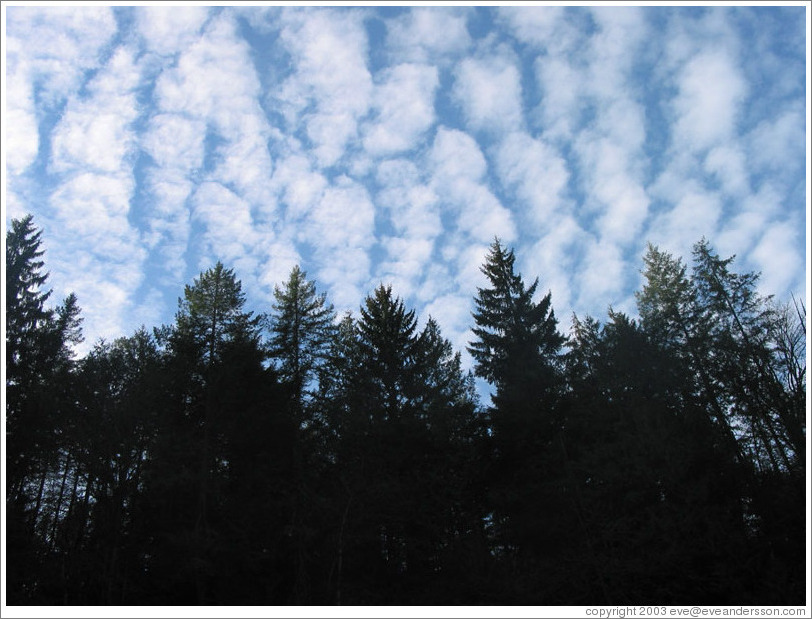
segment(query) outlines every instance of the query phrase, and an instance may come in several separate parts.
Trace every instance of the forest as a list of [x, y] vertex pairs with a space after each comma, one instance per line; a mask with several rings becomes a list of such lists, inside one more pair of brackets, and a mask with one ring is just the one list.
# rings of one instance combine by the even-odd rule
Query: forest
[[[736, 272], [733, 258], [721, 258], [705, 238], [694, 245], [689, 263], [650, 244], [644, 255], [636, 318], [609, 308], [604, 319], [574, 316], [564, 334], [548, 295], [516, 271], [514, 251], [495, 239], [481, 268], [487, 286], [473, 291], [471, 371], [431, 317], [424, 321], [389, 286], [381, 285], [362, 300], [358, 311], [341, 316], [299, 266], [275, 289], [273, 306], [252, 312], [235, 271], [218, 262], [183, 288], [173, 324], [146, 328], [110, 341], [97, 341], [82, 358], [74, 350], [82, 340], [80, 304], [74, 295], [52, 302], [44, 256], [47, 242], [30, 215], [13, 221], [6, 234], [6, 588], [8, 605], [730, 605], [801, 605], [805, 604], [806, 308], [800, 300], [780, 301], [757, 293], [758, 274]], [[475, 377], [487, 381], [493, 394], [486, 403], [476, 394]]]

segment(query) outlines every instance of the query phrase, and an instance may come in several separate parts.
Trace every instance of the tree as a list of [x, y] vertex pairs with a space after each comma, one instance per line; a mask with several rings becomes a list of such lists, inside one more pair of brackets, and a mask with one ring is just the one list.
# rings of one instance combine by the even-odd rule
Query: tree
[[[570, 599], [613, 604], [635, 599], [652, 603], [681, 604], [693, 599], [710, 603], [737, 599], [749, 574], [744, 562], [747, 533], [740, 506], [741, 488], [737, 464], [727, 451], [719, 449], [719, 430], [690, 394], [690, 371], [673, 350], [663, 347], [627, 315], [611, 310], [605, 326], [590, 318], [581, 321], [574, 317], [567, 359], [568, 392], [564, 402], [564, 428], [560, 438], [562, 467], [555, 474], [562, 490], [552, 502], [565, 519], [547, 521], [555, 530], [549, 533], [563, 541], [567, 560], [587, 568], [582, 571], [549, 570], [561, 579], [557, 583]], [[565, 559], [552, 554], [549, 560]]]
[[539, 576], [534, 558], [546, 553], [544, 533], [539, 525], [539, 514], [546, 510], [550, 494], [546, 482], [549, 472], [559, 466], [553, 444], [561, 425], [559, 404], [563, 391], [563, 380], [560, 351], [565, 339], [558, 331], [549, 293], [538, 302], [533, 300], [538, 286], [538, 278], [527, 288], [520, 274], [515, 272], [514, 250], [506, 250], [496, 238], [480, 271], [488, 278], [489, 288], [478, 288], [475, 304], [473, 332], [476, 338], [468, 348], [476, 363], [475, 372], [493, 385], [495, 389], [489, 411], [492, 452], [488, 476], [489, 524], [492, 551], [507, 572], [505, 581], [518, 588], [519, 582]]
[[687, 268], [682, 260], [649, 244], [643, 260], [646, 268], [642, 271], [646, 281], [642, 290], [635, 294], [644, 330], [653, 338], [656, 343], [670, 351], [691, 369], [688, 378], [692, 384], [691, 395], [699, 406], [704, 406], [709, 416], [718, 425], [727, 449], [743, 466], [748, 463], [734, 432], [725, 385], [720, 382], [714, 367], [714, 323], [699, 301], [694, 281], [687, 274]]
[[493, 401], [495, 411], [517, 407], [537, 410], [554, 405], [560, 384], [559, 378], [560, 366], [558, 357], [565, 339], [557, 330], [557, 321], [551, 306], [551, 293], [546, 294], [538, 303], [533, 300], [538, 286], [538, 278], [527, 288], [520, 275], [514, 272], [515, 257], [513, 250], [505, 250], [497, 238], [492, 245], [481, 271], [488, 279], [491, 287], [478, 289], [475, 305], [473, 334], [478, 338], [469, 345], [469, 351], [476, 362], [475, 373], [497, 388]]
[[9, 547], [10, 587], [22, 598], [43, 593], [33, 590], [40, 581], [25, 574], [26, 565], [33, 570], [42, 569], [39, 562], [47, 545], [48, 525], [44, 516], [51, 486], [50, 480], [57, 472], [66, 441], [65, 432], [73, 415], [74, 363], [72, 346], [81, 341], [81, 319], [77, 299], [72, 293], [56, 308], [45, 307], [52, 292], [43, 289], [49, 275], [43, 269], [42, 232], [35, 227], [31, 215], [13, 221], [6, 237], [6, 360], [7, 500], [9, 519]]
[[164, 569], [177, 571], [193, 589], [185, 592], [175, 586], [173, 593], [205, 603], [214, 588], [217, 554], [221, 549], [218, 532], [224, 516], [222, 495], [229, 479], [228, 447], [234, 443], [229, 431], [251, 431], [250, 421], [243, 417], [241, 426], [233, 424], [235, 416], [250, 406], [251, 412], [258, 413], [253, 398], [262, 396], [264, 391], [256, 385], [264, 375], [263, 363], [266, 356], [260, 341], [260, 318], [244, 310], [245, 298], [241, 284], [233, 272], [219, 262], [185, 287], [184, 298], [180, 300], [175, 326], [167, 331], [168, 357], [168, 394], [170, 409], [155, 447], [156, 457], [151, 464], [150, 477], [154, 489], [177, 505], [174, 522], [167, 522], [167, 538], [176, 548], [163, 547], [161, 555], [175, 554], [180, 564]]
[[281, 379], [291, 385], [293, 402], [300, 415], [304, 412], [306, 390], [313, 380], [319, 367], [325, 362], [335, 330], [335, 313], [332, 306], [326, 300], [326, 294], [317, 295], [315, 282], [307, 280], [306, 274], [297, 265], [293, 268], [283, 290], [276, 286], [274, 292], [276, 300], [270, 322], [271, 338], [269, 343], [271, 356], [278, 360], [278, 370]]
[[394, 419], [411, 412], [408, 398], [415, 376], [418, 343], [415, 335], [417, 324], [414, 310], [406, 310], [402, 300], [393, 296], [391, 288], [381, 285], [366, 300], [360, 311], [361, 316], [358, 325], [361, 372], [358, 376], [368, 384], [364, 390], [370, 414], [381, 420]]

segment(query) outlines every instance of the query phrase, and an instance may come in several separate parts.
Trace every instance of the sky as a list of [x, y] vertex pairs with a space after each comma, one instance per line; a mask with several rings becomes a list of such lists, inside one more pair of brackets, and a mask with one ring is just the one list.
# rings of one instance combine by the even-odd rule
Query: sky
[[642, 260], [648, 241], [690, 262], [691, 246], [705, 236], [721, 256], [737, 255], [734, 270], [761, 272], [760, 291], [784, 299], [807, 296], [807, 5], [780, 6], [399, 6], [116, 6], [4, 5], [4, 224], [31, 212], [42, 234], [55, 301], [75, 291], [84, 316], [85, 347], [173, 321], [184, 286], [219, 260], [241, 280], [249, 311], [269, 312], [275, 289], [298, 263], [340, 313], [357, 309], [378, 284], [389, 284], [422, 321], [432, 315], [468, 365], [474, 295], [487, 283], [479, 269], [495, 236], [515, 250], [517, 267], [528, 284], [539, 277], [539, 296], [549, 291], [561, 332], [568, 333], [572, 315], [605, 318], [608, 306], [636, 315], [634, 292], [642, 287]]

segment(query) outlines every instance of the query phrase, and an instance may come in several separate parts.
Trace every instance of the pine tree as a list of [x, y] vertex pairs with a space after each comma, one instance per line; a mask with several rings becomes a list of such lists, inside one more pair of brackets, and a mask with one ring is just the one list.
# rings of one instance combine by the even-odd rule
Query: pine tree
[[417, 323], [414, 310], [407, 311], [402, 300], [392, 295], [391, 286], [380, 285], [366, 300], [360, 311], [361, 316], [358, 322], [359, 352], [363, 378], [369, 382], [366, 391], [371, 414], [380, 420], [395, 419], [406, 413], [409, 406], [408, 395], [413, 384], [418, 342], [416, 336]]
[[315, 281], [307, 281], [307, 274], [296, 265], [292, 270], [284, 288], [275, 287], [274, 293], [276, 300], [270, 320], [271, 339], [269, 343], [271, 356], [278, 360], [278, 369], [281, 379], [291, 385], [294, 405], [301, 415], [304, 410], [309, 387], [314, 380], [318, 369], [326, 360], [335, 332], [335, 313], [331, 304], [327, 303], [325, 294], [317, 294]]
[[[495, 386], [490, 409], [490, 468], [486, 478], [491, 550], [506, 571], [506, 582], [521, 589], [521, 581], [543, 577], [537, 571], [536, 558], [550, 552], [539, 524], [539, 515], [553, 506], [547, 482], [551, 470], [561, 468], [553, 442], [560, 430], [561, 423], [559, 406], [563, 385], [560, 350], [566, 338], [557, 332], [550, 292], [537, 303], [533, 300], [538, 284], [538, 278], [527, 288], [521, 276], [515, 272], [515, 255], [496, 239], [481, 269], [491, 286], [478, 289], [475, 305], [473, 334], [478, 338], [468, 347], [476, 363], [475, 372]], [[538, 592], [528, 598], [539, 604]]]
[[157, 448], [162, 458], [153, 463], [161, 471], [176, 466], [171, 477], [175, 484], [176, 500], [185, 500], [186, 520], [179, 520], [180, 531], [173, 533], [183, 541], [175, 554], [189, 562], [179, 568], [187, 577], [186, 584], [193, 584], [193, 592], [185, 594], [204, 604], [211, 592], [218, 548], [216, 541], [217, 522], [223, 517], [221, 496], [228, 479], [228, 463], [229, 429], [245, 429], [246, 419], [242, 419], [242, 428], [233, 423], [235, 414], [244, 410], [244, 399], [262, 395], [253, 382], [261, 379], [265, 354], [260, 343], [260, 318], [244, 310], [245, 298], [241, 284], [232, 271], [219, 262], [185, 287], [184, 298], [180, 300], [175, 326], [168, 333], [170, 390], [174, 408], [167, 433], [161, 437]]
[[[42, 289], [49, 278], [43, 267], [42, 232], [35, 227], [31, 215], [13, 221], [6, 237], [6, 412], [7, 448], [6, 452], [9, 562], [9, 583], [20, 601], [27, 595], [45, 595], [38, 587], [44, 586], [44, 581], [24, 572], [27, 568], [38, 569], [38, 557], [49, 544], [48, 504], [51, 500], [52, 479], [59, 475], [65, 452], [68, 448], [68, 431], [75, 414], [74, 344], [81, 342], [80, 311], [75, 295], [71, 294], [56, 308], [45, 307], [52, 292]], [[16, 586], [26, 580], [24, 588]]]
[[514, 271], [515, 256], [513, 250], [505, 250], [496, 238], [481, 270], [488, 279], [491, 287], [478, 289], [475, 305], [473, 334], [477, 337], [468, 348], [476, 363], [475, 372], [494, 386], [493, 404], [494, 432], [503, 435], [498, 442], [504, 448], [524, 441], [528, 434], [538, 430], [540, 418], [546, 417], [547, 432], [553, 431], [556, 423], [549, 418], [560, 394], [561, 382], [560, 351], [566, 339], [557, 330], [557, 321], [551, 306], [551, 293], [546, 294], [538, 303], [533, 300], [538, 286], [538, 279], [526, 288], [521, 276]]

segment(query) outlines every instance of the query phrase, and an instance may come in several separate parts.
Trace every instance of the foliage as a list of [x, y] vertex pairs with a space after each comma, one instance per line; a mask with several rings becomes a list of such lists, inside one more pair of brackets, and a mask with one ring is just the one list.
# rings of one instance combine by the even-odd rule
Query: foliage
[[805, 307], [796, 301], [784, 304], [757, 294], [758, 275], [733, 271], [733, 258], [721, 259], [704, 239], [695, 245], [691, 266], [651, 245], [643, 259], [645, 283], [637, 296], [639, 319], [610, 309], [606, 320], [573, 316], [568, 338], [559, 332], [549, 293], [537, 300], [538, 278], [528, 287], [516, 271], [514, 252], [495, 240], [481, 270], [488, 280], [474, 298], [472, 354], [475, 372], [494, 388], [489, 406], [479, 405], [472, 375], [432, 317], [422, 318], [387, 286], [378, 286], [353, 314], [340, 317], [297, 265], [276, 293], [270, 316], [253, 315], [235, 272], [218, 262], [186, 286], [173, 324], [96, 344], [79, 360], [71, 350], [81, 339], [79, 303], [74, 295], [49, 308], [41, 233], [29, 217], [13, 222], [7, 236], [6, 421], [8, 603], [14, 604], [196, 605], [695, 604], [804, 604], [806, 344]]

